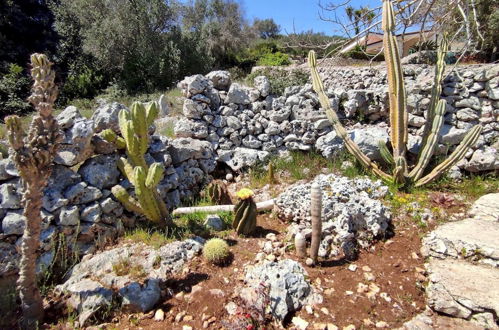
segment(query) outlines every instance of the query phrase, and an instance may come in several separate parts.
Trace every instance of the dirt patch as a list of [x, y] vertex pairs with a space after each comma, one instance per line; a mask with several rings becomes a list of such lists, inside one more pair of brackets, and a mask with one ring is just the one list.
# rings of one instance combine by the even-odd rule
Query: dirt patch
[[[388, 328], [397, 327], [424, 310], [425, 300], [422, 284], [425, 279], [423, 275], [423, 261], [418, 252], [420, 248], [419, 228], [408, 221], [396, 221], [396, 235], [387, 241], [376, 243], [370, 250], [361, 251], [358, 260], [349, 264], [342, 259], [324, 261], [316, 267], [308, 267], [303, 264], [309, 275], [310, 281], [319, 289], [325, 300], [320, 305], [303, 308], [296, 315], [312, 324], [334, 324], [340, 328], [352, 324], [358, 327], [374, 327], [377, 322], [386, 322]], [[227, 303], [234, 300], [233, 293], [236, 286], [242, 283], [244, 275], [244, 267], [254, 262], [256, 253], [260, 252], [259, 241], [265, 241], [265, 235], [270, 232], [276, 233], [279, 240], [285, 240], [286, 224], [267, 214], [259, 216], [258, 223], [262, 228], [256, 238], [241, 238], [232, 234], [227, 238], [234, 256], [232, 263], [224, 267], [211, 266], [200, 257], [193, 259], [180, 275], [168, 281], [166, 290], [172, 295], [159, 306], [166, 314], [163, 322], [153, 321], [153, 312], [146, 315], [122, 315], [112, 327], [136, 329], [181, 329], [185, 324], [199, 330], [205, 326], [209, 329], [221, 329], [221, 320], [228, 316], [225, 307]], [[291, 250], [283, 257], [298, 260]], [[293, 326], [288, 322], [285, 327]]]

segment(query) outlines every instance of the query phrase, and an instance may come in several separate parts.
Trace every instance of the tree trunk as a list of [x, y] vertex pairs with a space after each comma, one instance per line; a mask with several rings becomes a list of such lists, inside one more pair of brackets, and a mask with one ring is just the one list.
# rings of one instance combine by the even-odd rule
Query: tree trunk
[[21, 327], [24, 329], [33, 329], [38, 328], [43, 318], [44, 312], [42, 299], [37, 285], [36, 264], [38, 252], [42, 219], [40, 214], [42, 202], [42, 190], [45, 185], [46, 181], [41, 178], [30, 178], [34, 181], [26, 184], [26, 189], [23, 198], [26, 201], [24, 207], [24, 214], [26, 221], [21, 247], [21, 258], [19, 268], [19, 277], [17, 283], [22, 303], [23, 317], [21, 321]]

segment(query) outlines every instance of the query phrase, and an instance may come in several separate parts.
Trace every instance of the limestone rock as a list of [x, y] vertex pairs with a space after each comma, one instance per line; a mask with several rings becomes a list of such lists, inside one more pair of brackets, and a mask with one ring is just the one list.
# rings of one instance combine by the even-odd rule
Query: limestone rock
[[120, 132], [118, 120], [119, 112], [122, 110], [128, 110], [128, 108], [121, 104], [116, 102], [106, 103], [100, 105], [94, 112], [91, 118], [94, 124], [93, 126], [95, 133], [99, 133], [103, 130], [108, 128], [114, 131], [119, 134]]
[[213, 87], [219, 90], [224, 90], [224, 91], [228, 90], [230, 85], [231, 85], [231, 76], [229, 72], [227, 71], [212, 71], [205, 76], [210, 79], [213, 84]]
[[[311, 301], [314, 302], [314, 299], [321, 300], [314, 292], [313, 288], [307, 279], [307, 273], [298, 262], [289, 259], [285, 259], [277, 262], [268, 262], [250, 269], [246, 274], [245, 279], [246, 285], [253, 289], [257, 289], [262, 284], [269, 288], [270, 310], [273, 316], [282, 321], [289, 313], [297, 310]], [[252, 299], [246, 294], [245, 296], [243, 288], [243, 299]], [[253, 302], [249, 301], [250, 305]]]
[[85, 162], [80, 168], [78, 172], [87, 183], [91, 185], [100, 189], [109, 188], [117, 184], [120, 173], [117, 167], [117, 161], [119, 158], [119, 156], [115, 154], [111, 155], [99, 155]]

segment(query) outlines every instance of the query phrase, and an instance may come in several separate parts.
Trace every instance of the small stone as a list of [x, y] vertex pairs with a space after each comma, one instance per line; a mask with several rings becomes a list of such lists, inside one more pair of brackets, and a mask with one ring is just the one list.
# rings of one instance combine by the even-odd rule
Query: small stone
[[307, 258], [305, 262], [307, 266], [313, 266], [314, 264], [313, 260], [311, 258]]
[[349, 295], [353, 295], [355, 293], [352, 291], [347, 290], [346, 292], [345, 290], [345, 294], [351, 296]]
[[305, 308], [306, 312], [311, 315], [313, 314], [313, 310], [312, 306], [308, 305], [306, 305]]
[[338, 330], [338, 327], [335, 325], [331, 323], [328, 323], [327, 326], [327, 330]]
[[237, 310], [237, 305], [233, 302], [229, 302], [225, 307], [229, 315], [235, 315]]
[[357, 293], [363, 293], [368, 292], [368, 287], [367, 285], [362, 283], [358, 283], [357, 288]]
[[193, 328], [192, 327], [187, 325], [183, 325], [182, 330], [192, 330]]
[[335, 290], [333, 288], [329, 288], [325, 290], [324, 289], [324, 294], [328, 295], [332, 295], [333, 294]]
[[412, 252], [411, 254], [411, 258], [416, 260], [420, 259], [419, 258], [416, 252]]
[[267, 256], [266, 259], [272, 262], [274, 262], [276, 260], [276, 256], [273, 254], [271, 254]]
[[371, 268], [370, 267], [366, 265], [367, 266], [363, 266], [362, 269], [364, 272], [371, 272]]
[[370, 319], [368, 318], [363, 320], [363, 325], [367, 327], [370, 327], [375, 325], [375, 323]]
[[175, 298], [178, 300], [183, 300], [184, 298], [185, 293], [182, 291], [180, 292], [175, 295]]
[[380, 295], [381, 298], [388, 302], [391, 302], [392, 300], [387, 293], [383, 292], [381, 292]]
[[193, 316], [189, 315], [185, 315], [187, 316], [184, 316], [183, 320], [184, 322], [188, 322], [193, 320]]
[[376, 322], [376, 328], [387, 328], [389, 327], [388, 323], [387, 323], [383, 321], [380, 321]]
[[328, 315], [329, 315], [329, 310], [326, 308], [324, 307], [320, 309], [323, 314]]
[[357, 269], [357, 265], [353, 264], [352, 264], [348, 266], [348, 270], [353, 271], [351, 272], [355, 272]]
[[299, 317], [294, 317], [292, 318], [292, 322], [296, 327], [296, 328], [300, 330], [304, 330], [308, 327], [309, 323], [309, 322], [306, 321]]
[[178, 313], [175, 317], [175, 322], [179, 323], [179, 321], [180, 323], [186, 314], [186, 312], [184, 311], [182, 311]]
[[356, 330], [356, 329], [355, 325], [351, 324], [342, 328], [344, 329], [342, 330]]
[[158, 311], [157, 309], [154, 315], [154, 320], [157, 321], [163, 321], [165, 317], [165, 314], [163, 310], [162, 309], [158, 309]]
[[367, 272], [365, 273], [364, 274], [364, 279], [367, 281], [375, 281], [376, 277], [371, 273]]
[[205, 227], [211, 229], [215, 231], [220, 231], [224, 229], [224, 225], [223, 221], [220, 216], [215, 214], [212, 214], [207, 216], [205, 221], [204, 224]]

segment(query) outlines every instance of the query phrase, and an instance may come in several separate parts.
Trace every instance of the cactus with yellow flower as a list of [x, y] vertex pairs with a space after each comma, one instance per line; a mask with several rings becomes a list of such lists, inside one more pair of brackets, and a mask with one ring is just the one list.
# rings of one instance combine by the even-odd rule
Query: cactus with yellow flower
[[233, 227], [236, 231], [238, 235], [243, 235], [247, 236], [252, 234], [256, 228], [257, 206], [253, 199], [254, 192], [248, 188], [244, 188], [239, 191], [236, 194], [239, 200], [234, 209], [234, 216]]

